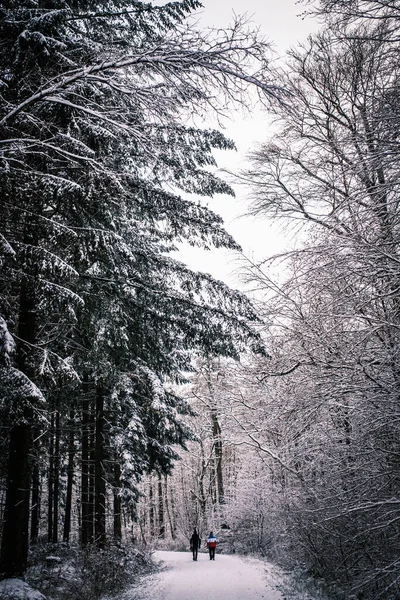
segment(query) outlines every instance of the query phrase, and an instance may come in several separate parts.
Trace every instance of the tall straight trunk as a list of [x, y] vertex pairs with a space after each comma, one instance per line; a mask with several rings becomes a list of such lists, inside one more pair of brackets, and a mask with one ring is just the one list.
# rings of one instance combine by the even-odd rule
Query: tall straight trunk
[[[24, 572], [26, 568], [29, 546], [30, 475], [31, 465], [30, 459], [32, 440], [32, 431], [31, 427], [32, 417], [31, 409], [25, 404], [24, 409], [24, 423], [15, 425], [10, 432], [8, 452], [8, 469], [7, 478], [6, 501], [0, 557], [0, 572], [9, 577], [20, 577]], [[34, 372], [32, 354], [32, 349], [36, 341], [36, 300], [35, 287], [30, 281], [26, 281], [21, 284], [19, 303], [18, 340], [16, 358], [17, 369], [32, 379]], [[34, 237], [36, 229], [30, 223], [26, 223], [24, 241], [27, 247], [26, 256], [27, 262], [35, 242]]]
[[71, 409], [69, 417], [69, 428], [70, 428], [68, 436], [68, 454], [67, 477], [67, 484], [66, 495], [65, 510], [63, 534], [63, 541], [68, 543], [70, 539], [71, 525], [72, 494], [73, 488], [74, 466], [74, 431], [73, 427], [74, 415], [74, 411]]
[[164, 510], [164, 506], [163, 491], [161, 475], [160, 473], [158, 476], [158, 513], [159, 535], [160, 539], [165, 537], [165, 533]]
[[224, 501], [224, 486], [222, 466], [222, 457], [223, 455], [222, 448], [221, 429], [219, 424], [217, 412], [216, 408], [212, 408], [211, 415], [213, 429], [214, 447], [216, 467], [217, 493], [218, 491], [218, 503], [223, 505]]
[[215, 463], [214, 482], [214, 486], [216, 478], [216, 490], [215, 490], [217, 498], [214, 499], [214, 493], [213, 496], [213, 501], [218, 499], [218, 504], [224, 504], [224, 486], [222, 465], [223, 449], [222, 444], [221, 429], [218, 418], [217, 402], [215, 396], [214, 388], [211, 377], [212, 369], [211, 363], [209, 362], [206, 376], [210, 397], [210, 414], [212, 426], [212, 432], [214, 445]]
[[0, 572], [4, 578], [22, 577], [26, 569], [29, 545], [29, 516], [30, 494], [30, 467], [29, 454], [31, 446], [31, 429], [29, 425], [24, 424], [15, 426], [10, 430], [9, 457], [6, 501], [0, 562]]
[[149, 522], [150, 534], [151, 538], [153, 538], [155, 534], [155, 526], [154, 501], [153, 488], [151, 478], [149, 478]]
[[54, 405], [54, 401], [52, 401], [51, 406], [51, 420], [50, 427], [49, 450], [49, 460], [48, 483], [48, 496], [47, 519], [48, 528], [47, 533], [47, 540], [50, 544], [53, 540], [53, 513], [54, 491], [54, 428], [55, 422]]
[[[146, 514], [145, 509], [144, 509], [142, 514], [139, 514], [138, 522], [140, 531], [141, 539], [142, 542], [144, 546], [147, 546], [146, 533], [145, 534], [146, 526]], [[132, 523], [132, 540], [133, 538], [133, 528], [134, 516], [132, 513], [131, 517]], [[132, 511], [133, 513], [133, 508]]]
[[35, 456], [33, 465], [32, 470], [32, 489], [31, 512], [31, 531], [30, 535], [32, 544], [37, 544], [39, 535], [40, 511], [40, 474], [38, 462], [37, 457]]
[[4, 523], [5, 498], [6, 500], [6, 487], [2, 487], [4, 488], [0, 489], [0, 522]]
[[53, 479], [54, 483], [53, 488], [53, 534], [52, 539], [53, 543], [58, 543], [58, 530], [59, 508], [59, 483], [60, 461], [60, 415], [59, 411], [56, 411], [55, 418], [55, 435], [54, 458], [54, 470]]
[[89, 512], [89, 406], [88, 387], [85, 383], [83, 391], [82, 409], [81, 450], [81, 543], [84, 546], [92, 542], [93, 533], [90, 529]]
[[169, 524], [171, 535], [172, 540], [175, 540], [176, 536], [176, 526], [173, 517], [174, 502], [173, 497], [173, 490], [168, 485], [168, 478], [165, 474], [165, 502], [166, 512]]
[[106, 500], [105, 471], [104, 473], [105, 443], [105, 439], [104, 430], [105, 426], [104, 411], [104, 384], [100, 381], [97, 386], [96, 395], [95, 430], [95, 453], [94, 457], [95, 475], [95, 541], [97, 546], [101, 548], [105, 546], [106, 542], [106, 512], [105, 508]]
[[215, 464], [211, 463], [210, 467], [209, 476], [209, 483], [208, 487], [210, 496], [211, 497], [211, 501], [213, 505], [217, 504], [217, 480], [216, 475]]
[[[95, 422], [96, 418], [95, 411], [95, 404], [93, 407], [93, 399], [90, 404], [88, 429], [89, 433], [89, 451], [88, 472], [89, 476], [88, 495], [88, 527], [90, 531], [90, 543], [94, 543], [95, 519]], [[92, 391], [93, 389], [93, 383], [92, 385]]]
[[198, 498], [200, 514], [200, 528], [202, 531], [206, 531], [207, 527], [206, 509], [207, 503], [207, 498], [205, 488], [205, 478], [207, 471], [207, 463], [205, 458], [204, 447], [203, 443], [200, 439], [201, 461], [201, 467], [200, 474], [198, 480], [199, 497]]
[[122, 533], [121, 510], [121, 498], [119, 492], [121, 485], [121, 471], [120, 464], [116, 461], [114, 469], [114, 487], [113, 502], [114, 524], [114, 528], [113, 532], [115, 541], [118, 542], [122, 540]]
[[31, 511], [30, 539], [32, 545], [38, 543], [40, 524], [40, 509], [41, 497], [39, 460], [40, 452], [40, 436], [38, 428], [35, 428], [34, 432], [32, 459], [31, 457], [32, 473], [32, 488]]

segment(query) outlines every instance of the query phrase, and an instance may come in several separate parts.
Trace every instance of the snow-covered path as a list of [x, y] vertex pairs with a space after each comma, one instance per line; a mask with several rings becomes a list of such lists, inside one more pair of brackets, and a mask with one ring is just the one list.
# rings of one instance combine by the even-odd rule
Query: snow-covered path
[[254, 559], [246, 559], [228, 555], [216, 555], [215, 561], [210, 561], [207, 554], [199, 553], [198, 562], [193, 562], [191, 553], [160, 551], [156, 551], [155, 560], [162, 560], [167, 568], [160, 573], [148, 579], [141, 597], [145, 600], [206, 600], [211, 597], [220, 600], [283, 600], [283, 596], [275, 589], [275, 579], [268, 564]]

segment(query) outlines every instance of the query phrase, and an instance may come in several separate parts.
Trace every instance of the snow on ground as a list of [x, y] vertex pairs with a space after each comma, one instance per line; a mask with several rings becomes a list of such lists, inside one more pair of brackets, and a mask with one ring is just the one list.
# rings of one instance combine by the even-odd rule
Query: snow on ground
[[0, 581], [0, 600], [46, 600], [44, 596], [39, 592], [30, 587], [27, 583], [20, 579], [15, 578], [11, 578]]
[[260, 560], [244, 558], [230, 555], [217, 554], [214, 561], [209, 560], [208, 554], [200, 553], [197, 562], [193, 561], [191, 553], [183, 552], [157, 551], [154, 555], [155, 559], [163, 562], [167, 568], [161, 572], [146, 579], [143, 587], [141, 587], [139, 597], [143, 600], [204, 600], [208, 598], [218, 598], [218, 600], [284, 600], [284, 596], [277, 590], [278, 581], [273, 566]]

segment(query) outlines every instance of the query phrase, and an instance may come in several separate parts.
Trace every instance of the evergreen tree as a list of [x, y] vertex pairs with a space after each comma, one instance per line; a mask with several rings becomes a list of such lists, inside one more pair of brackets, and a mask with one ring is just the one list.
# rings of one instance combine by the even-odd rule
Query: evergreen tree
[[[0, 51], [2, 161], [0, 175], [3, 193], [0, 230], [5, 288], [0, 311], [16, 339], [16, 366], [32, 383], [54, 396], [62, 385], [80, 389], [81, 409], [85, 415], [85, 398], [97, 391], [96, 429], [98, 441], [108, 435], [117, 461], [123, 461], [121, 481], [132, 466], [137, 478], [144, 469], [168, 472], [176, 455], [171, 444], [184, 444], [190, 434], [177, 415], [189, 409], [164, 386], [189, 367], [193, 353], [235, 355], [249, 342], [259, 343], [248, 323], [256, 318], [248, 300], [209, 276], [194, 273], [167, 255], [181, 239], [205, 247], [238, 247], [222, 227], [222, 220], [208, 209], [181, 196], [179, 191], [207, 196], [233, 191], [208, 168], [215, 165], [211, 150], [233, 148], [233, 143], [217, 132], [182, 125], [184, 112], [210, 105], [213, 86], [240, 101], [249, 82], [270, 95], [276, 91], [265, 84], [265, 46], [238, 26], [214, 41], [184, 27], [184, 18], [200, 4], [195, 0], [171, 3], [161, 7], [129, 1], [103, 3], [55, 1], [37, 2], [5, 2], [0, 12], [0, 30], [4, 43]], [[27, 395], [21, 405], [25, 454], [19, 464], [28, 479], [31, 427], [38, 426], [30, 411]], [[106, 479], [104, 456], [97, 452], [94, 479], [101, 496], [100, 481]], [[103, 409], [119, 418], [107, 432], [103, 426]], [[4, 550], [11, 542], [8, 534], [13, 522], [8, 520], [2, 542]], [[254, 60], [263, 68], [257, 79], [249, 69]], [[21, 573], [27, 553], [15, 567], [0, 570]], [[56, 409], [68, 413], [71, 407], [65, 402]], [[103, 518], [97, 509], [98, 528]], [[28, 493], [23, 506], [29, 507]]]

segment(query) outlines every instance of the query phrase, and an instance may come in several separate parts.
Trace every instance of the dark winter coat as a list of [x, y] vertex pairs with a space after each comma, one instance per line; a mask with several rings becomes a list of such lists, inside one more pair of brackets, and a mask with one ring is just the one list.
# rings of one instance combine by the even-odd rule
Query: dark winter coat
[[196, 548], [200, 548], [201, 542], [201, 540], [198, 534], [197, 533], [193, 533], [190, 539], [190, 544], [191, 548], [195, 549]]

